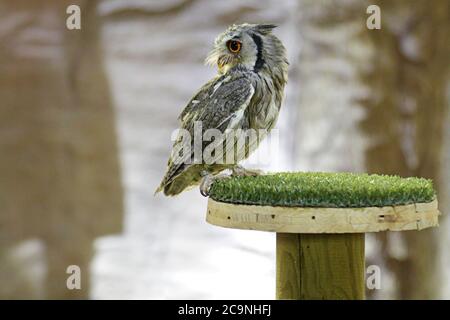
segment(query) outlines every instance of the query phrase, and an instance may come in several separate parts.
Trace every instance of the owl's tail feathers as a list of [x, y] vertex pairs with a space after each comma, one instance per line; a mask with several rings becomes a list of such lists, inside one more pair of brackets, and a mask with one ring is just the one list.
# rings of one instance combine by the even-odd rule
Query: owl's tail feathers
[[155, 190], [154, 195], [155, 197], [156, 195], [156, 194], [162, 191], [164, 187], [163, 185], [159, 185], [159, 187]]
[[174, 181], [174, 180], [178, 174], [179, 167], [176, 167], [172, 166], [170, 161], [169, 160], [168, 168], [159, 186], [155, 191], [154, 195], [155, 195], [160, 192], [163, 191], [164, 195], [168, 196], [172, 196], [177, 194], [181, 192], [175, 193], [170, 192], [170, 186]]
[[173, 183], [163, 184], [163, 183], [155, 190], [154, 195], [155, 197], [156, 195], [156, 194], [162, 191], [165, 196], [173, 196], [178, 194], [182, 192], [184, 190], [177, 190], [175, 191], [173, 187]]
[[197, 186], [202, 178], [201, 173], [202, 166], [190, 166], [184, 170], [177, 171], [174, 175], [171, 171], [164, 177], [159, 187], [156, 189], [155, 194], [162, 191], [166, 196], [174, 196], [179, 194], [184, 191], [193, 187]]
[[180, 192], [175, 193], [170, 189], [172, 189], [171, 186], [173, 185], [173, 181], [167, 181], [169, 180], [165, 177], [164, 177], [159, 186], [155, 191], [154, 194], [155, 197], [156, 195], [156, 194], [162, 191], [166, 196], [172, 196], [178, 194], [183, 190], [178, 191]]
[[[168, 178], [167, 173], [166, 173], [157, 189], [155, 190], [154, 195], [155, 197], [156, 195], [156, 194], [164, 190], [166, 185], [167, 183], [168, 185]], [[165, 192], [164, 193], [165, 195]]]
[[190, 187], [194, 186], [196, 184], [195, 183], [184, 181], [174, 181], [164, 184], [163, 182], [156, 190], [154, 194], [155, 195], [160, 192], [162, 191], [165, 196], [174, 196], [179, 194]]

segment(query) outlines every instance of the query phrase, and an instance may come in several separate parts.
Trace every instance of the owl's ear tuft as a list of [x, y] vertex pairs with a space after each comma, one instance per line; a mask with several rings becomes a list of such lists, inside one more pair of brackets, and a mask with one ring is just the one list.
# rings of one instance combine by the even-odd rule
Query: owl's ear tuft
[[265, 35], [271, 33], [272, 30], [277, 27], [277, 25], [271, 24], [259, 24], [255, 26], [256, 31], [260, 33]]

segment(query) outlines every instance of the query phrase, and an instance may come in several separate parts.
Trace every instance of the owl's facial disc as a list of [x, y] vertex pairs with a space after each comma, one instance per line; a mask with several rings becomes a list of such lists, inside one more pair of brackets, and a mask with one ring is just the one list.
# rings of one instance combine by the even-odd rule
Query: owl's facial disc
[[228, 31], [221, 35], [216, 39], [215, 46], [206, 59], [206, 63], [210, 65], [217, 65], [220, 73], [223, 74], [237, 65], [240, 65], [249, 69], [253, 69], [255, 64], [257, 53], [257, 49], [254, 40], [250, 34], [244, 30], [231, 30], [233, 31]]

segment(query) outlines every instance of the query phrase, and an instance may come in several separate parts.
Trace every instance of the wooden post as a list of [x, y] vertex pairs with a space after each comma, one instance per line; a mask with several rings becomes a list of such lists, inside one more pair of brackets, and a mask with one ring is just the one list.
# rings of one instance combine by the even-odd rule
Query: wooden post
[[230, 228], [268, 231], [277, 232], [277, 256], [276, 295], [277, 299], [365, 299], [365, 269], [364, 252], [365, 232], [416, 230], [437, 226], [439, 213], [437, 200], [427, 203], [416, 203], [404, 205], [381, 207], [345, 208], [325, 208], [269, 206], [234, 204], [216, 201], [209, 198], [206, 221], [212, 224]]
[[365, 238], [363, 233], [345, 234], [309, 234], [277, 233], [276, 244], [276, 299], [364, 299], [365, 295], [365, 265], [364, 246]]

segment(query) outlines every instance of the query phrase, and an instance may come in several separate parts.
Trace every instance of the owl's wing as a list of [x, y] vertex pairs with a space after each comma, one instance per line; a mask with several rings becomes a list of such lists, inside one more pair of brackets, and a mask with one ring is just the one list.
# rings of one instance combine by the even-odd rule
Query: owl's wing
[[[167, 172], [161, 184], [161, 186], [171, 182], [172, 180], [191, 165], [194, 158], [194, 126], [196, 122], [201, 123], [202, 127], [202, 133], [209, 129], [217, 129], [223, 133], [227, 129], [235, 129], [248, 127], [248, 119], [246, 115], [247, 108], [255, 91], [251, 81], [243, 76], [233, 78], [222, 76], [210, 82], [197, 93], [180, 116], [182, 122], [181, 129], [184, 129], [184, 133], [189, 132], [191, 136], [191, 150], [190, 154], [186, 154], [174, 161], [173, 156], [169, 159]], [[181, 146], [185, 142], [181, 134], [180, 134], [174, 144], [173, 150], [180, 150]], [[223, 134], [219, 141], [214, 141], [214, 143], [224, 143], [225, 138]], [[204, 141], [202, 145], [202, 151], [209, 142]], [[219, 153], [216, 158], [221, 156]]]
[[181, 121], [183, 121], [184, 117], [189, 114], [190, 114], [196, 110], [201, 106], [200, 102], [204, 101], [212, 93], [211, 88], [213, 88], [214, 83], [220, 81], [222, 77], [218, 77], [210, 80], [197, 91], [186, 106], [181, 113], [178, 118]]
[[208, 94], [197, 95], [196, 99], [193, 100], [196, 106], [191, 108], [188, 112], [184, 113], [182, 120], [182, 128], [191, 131], [193, 128], [195, 121], [201, 121], [203, 130], [212, 129], [217, 129], [223, 132], [228, 128], [232, 129], [239, 128], [245, 112], [254, 93], [254, 88], [250, 80], [243, 76], [233, 79], [230, 77], [222, 77], [211, 83], [206, 91]]

